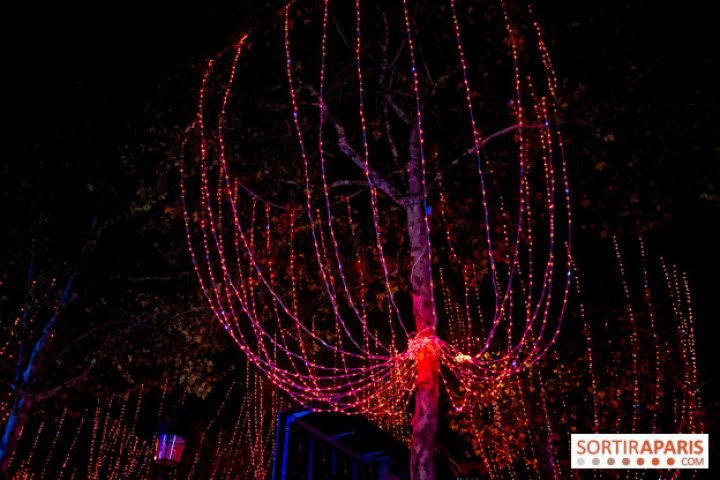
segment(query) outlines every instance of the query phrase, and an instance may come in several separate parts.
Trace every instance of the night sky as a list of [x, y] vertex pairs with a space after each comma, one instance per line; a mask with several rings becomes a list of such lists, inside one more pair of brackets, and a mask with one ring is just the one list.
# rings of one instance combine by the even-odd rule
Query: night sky
[[38, 10], [30, 6], [17, 7], [3, 18], [2, 41], [3, 60], [6, 65], [3, 84], [12, 120], [9, 125], [13, 132], [20, 132], [22, 137], [37, 138], [53, 135], [74, 136], [91, 129], [95, 133], [131, 120], [138, 114], [143, 103], [151, 100], [168, 72], [193, 58], [203, 58], [224, 45], [232, 30], [233, 18], [239, 14], [206, 2], [201, 9], [158, 4], [151, 6], [119, 2], [113, 8], [89, 9], [76, 5], [55, 5]]
[[[546, 32], [557, 71], [571, 89], [583, 83], [591, 99], [601, 102], [624, 99], [628, 110], [595, 121], [612, 130], [615, 136], [634, 136], [648, 152], [658, 145], [665, 150], [660, 182], [674, 200], [668, 226], [663, 230], [662, 251], [689, 271], [697, 302], [696, 318], [705, 323], [701, 333], [714, 334], [720, 310], [718, 299], [720, 261], [718, 227], [720, 200], [712, 195], [720, 195], [720, 159], [718, 77], [717, 31], [719, 18], [710, 14], [706, 5], [698, 1], [581, 2], [566, 0], [539, 2], [537, 12]], [[17, 5], [2, 14], [2, 104], [3, 130], [0, 160], [3, 165], [29, 161], [57, 162], [91, 167], [96, 162], [115, 162], [133, 122], [142, 121], [145, 106], [153, 103], [175, 73], [186, 69], [185, 79], [197, 74], [191, 65], [228, 45], [237, 35], [236, 27], [247, 23], [241, 2], [159, 3], [138, 4], [118, 2], [89, 8], [78, 5]], [[709, 354], [714, 345], [710, 334], [701, 336], [701, 369], [711, 385]], [[641, 135], [634, 129], [640, 125], [658, 126], [654, 131]], [[177, 98], [179, 111], [188, 107], [191, 98]], [[27, 183], [35, 181], [29, 168]], [[58, 175], [57, 182], [73, 181]]]

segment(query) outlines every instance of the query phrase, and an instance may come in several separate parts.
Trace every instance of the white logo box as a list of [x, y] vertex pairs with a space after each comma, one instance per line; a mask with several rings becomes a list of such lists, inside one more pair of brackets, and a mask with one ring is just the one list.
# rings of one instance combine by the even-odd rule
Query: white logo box
[[571, 434], [571, 468], [578, 469], [709, 469], [709, 440], [707, 434]]

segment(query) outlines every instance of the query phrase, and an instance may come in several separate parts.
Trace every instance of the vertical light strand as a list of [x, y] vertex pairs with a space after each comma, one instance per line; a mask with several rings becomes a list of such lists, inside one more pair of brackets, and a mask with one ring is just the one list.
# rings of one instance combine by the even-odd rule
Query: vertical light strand
[[[430, 236], [431, 230], [430, 231], [426, 175], [426, 163], [422, 114], [422, 108], [420, 94], [419, 79], [415, 56], [415, 50], [412, 29], [409, 15], [408, 0], [402, 0], [402, 5], [405, 30], [410, 58], [414, 99], [415, 101], [415, 114], [416, 124], [413, 128], [417, 128], [418, 142], [419, 144], [417, 148], [420, 160], [420, 172], [421, 194], [423, 213], [424, 231], [426, 250], [423, 254], [427, 257], [428, 269], [428, 277], [431, 291], [434, 292], [434, 284], [432, 268], [432, 245]], [[433, 317], [433, 330], [437, 324], [437, 316], [434, 295], [431, 295], [429, 299]], [[415, 148], [411, 144], [410, 149]]]

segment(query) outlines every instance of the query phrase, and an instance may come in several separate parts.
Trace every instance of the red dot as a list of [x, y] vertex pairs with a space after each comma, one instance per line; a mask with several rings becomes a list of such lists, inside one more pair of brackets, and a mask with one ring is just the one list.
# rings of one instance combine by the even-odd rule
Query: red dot
[[670, 466], [674, 465], [675, 461], [674, 458], [668, 458], [667, 460], [667, 464]]
[[653, 458], [652, 460], [652, 464], [656, 466], [659, 465], [660, 462], [658, 458]]
[[637, 460], [637, 464], [639, 465], [643, 465], [644, 463], [644, 459], [642, 458], [638, 458]]
[[623, 458], [622, 462], [624, 466], [625, 464], [626, 466], [630, 464], [630, 459], [628, 458]]

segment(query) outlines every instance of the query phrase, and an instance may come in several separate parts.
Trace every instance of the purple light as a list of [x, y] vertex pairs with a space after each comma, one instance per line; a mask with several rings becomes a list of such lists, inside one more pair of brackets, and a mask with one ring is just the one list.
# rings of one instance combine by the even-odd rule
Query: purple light
[[158, 435], [156, 442], [155, 462], [160, 465], [175, 466], [179, 464], [186, 442], [184, 438], [174, 434], [164, 433]]

